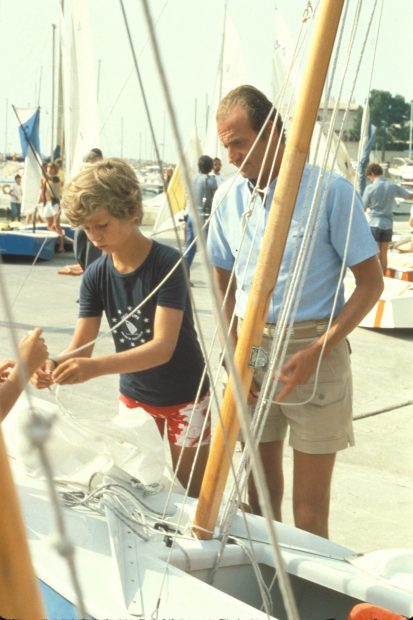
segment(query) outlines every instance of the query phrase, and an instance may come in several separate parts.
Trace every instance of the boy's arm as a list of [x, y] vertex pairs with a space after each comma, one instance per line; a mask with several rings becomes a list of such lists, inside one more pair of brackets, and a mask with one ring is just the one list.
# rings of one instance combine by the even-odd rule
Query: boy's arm
[[[60, 362], [52, 376], [54, 381], [59, 384], [71, 384], [80, 383], [102, 375], [124, 373], [137, 372], [163, 365], [170, 360], [175, 350], [183, 318], [183, 311], [179, 309], [157, 306], [154, 323], [154, 335], [151, 340], [130, 350], [87, 359], [76, 357]], [[71, 348], [76, 343], [72, 340]]]

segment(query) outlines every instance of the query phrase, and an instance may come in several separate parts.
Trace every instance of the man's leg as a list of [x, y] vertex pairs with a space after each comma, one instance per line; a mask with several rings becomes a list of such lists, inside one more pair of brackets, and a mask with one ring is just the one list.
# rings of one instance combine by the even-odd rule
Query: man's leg
[[[269, 441], [271, 442], [259, 443], [259, 449], [267, 484], [270, 495], [273, 515], [277, 521], [281, 521], [282, 515], [281, 506], [284, 488], [284, 483], [282, 466], [283, 450], [283, 441]], [[261, 515], [262, 513], [259, 503], [258, 494], [253, 478], [252, 473], [249, 478], [248, 487], [248, 499], [251, 509], [254, 514]]]
[[294, 449], [293, 509], [295, 524], [299, 528], [313, 533], [328, 539], [328, 524], [331, 483], [336, 454], [307, 454]]

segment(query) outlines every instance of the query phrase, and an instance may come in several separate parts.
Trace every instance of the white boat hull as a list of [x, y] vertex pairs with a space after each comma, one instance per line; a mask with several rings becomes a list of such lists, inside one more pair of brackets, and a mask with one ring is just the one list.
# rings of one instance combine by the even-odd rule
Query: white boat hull
[[[76, 564], [87, 610], [94, 618], [150, 618], [158, 605], [159, 617], [203, 620], [218, 618], [258, 620], [269, 617], [261, 611], [261, 594], [250, 559], [240, 545], [228, 543], [218, 570], [213, 575], [211, 586], [208, 582], [221, 545], [219, 540], [199, 541], [186, 534], [178, 537], [171, 547], [172, 533], [160, 531], [145, 540], [133, 533], [134, 526], [112, 514], [109, 500], [108, 518], [86, 510], [64, 508], [64, 515], [70, 538], [76, 547]], [[413, 614], [413, 551], [404, 551], [402, 561], [396, 563], [393, 555], [390, 560], [404, 579], [403, 588], [391, 582], [390, 562], [381, 561], [385, 577], [373, 574], [366, 555], [362, 564], [349, 549], [286, 525], [277, 524], [277, 533], [283, 558], [292, 583], [300, 616], [308, 620], [346, 620], [348, 612], [357, 602], [366, 601], [389, 608], [408, 617]], [[15, 476], [25, 518], [36, 573], [42, 581], [68, 601], [77, 603], [65, 561], [59, 557], [49, 541], [54, 521], [44, 483], [28, 477], [17, 469]], [[246, 514], [249, 533], [240, 512], [232, 524], [230, 536], [249, 547], [248, 534], [253, 541], [253, 551], [263, 579], [269, 587], [275, 574], [275, 565], [263, 518]], [[287, 617], [277, 582], [271, 591], [271, 617], [283, 620]], [[162, 520], [156, 513], [159, 498], [151, 498], [141, 495], [140, 499], [147, 505], [146, 515], [149, 521]], [[183, 508], [181, 496], [174, 495], [169, 503], [170, 521], [176, 521]], [[185, 519], [190, 519], [195, 507], [193, 499], [182, 513]], [[374, 566], [381, 565], [375, 558]]]
[[[403, 279], [384, 277], [385, 288], [379, 300], [368, 314], [363, 319], [359, 325], [363, 327], [381, 329], [409, 329], [413, 328], [413, 283]], [[347, 299], [354, 289], [354, 279], [348, 276], [345, 280], [345, 290]]]

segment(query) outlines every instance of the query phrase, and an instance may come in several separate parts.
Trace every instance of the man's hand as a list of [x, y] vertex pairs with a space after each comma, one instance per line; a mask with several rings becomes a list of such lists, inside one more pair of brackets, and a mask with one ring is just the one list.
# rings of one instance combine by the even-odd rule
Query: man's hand
[[283, 386], [274, 399], [281, 402], [287, 397], [297, 384], [306, 384], [315, 371], [318, 363], [321, 350], [319, 347], [309, 347], [298, 352], [291, 356], [283, 366], [279, 374], [278, 379]]

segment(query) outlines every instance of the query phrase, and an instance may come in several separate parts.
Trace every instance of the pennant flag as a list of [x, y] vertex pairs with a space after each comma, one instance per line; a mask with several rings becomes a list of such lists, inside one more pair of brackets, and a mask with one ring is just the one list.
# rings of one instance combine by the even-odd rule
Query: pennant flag
[[40, 108], [35, 109], [31, 108], [30, 109], [24, 108], [14, 108], [17, 117], [19, 122], [19, 134], [23, 157], [25, 158], [30, 144], [37, 153], [40, 153], [39, 124], [40, 126]]
[[35, 109], [31, 108], [17, 108], [13, 106], [19, 125], [19, 134], [23, 156], [25, 159], [23, 176], [22, 181], [22, 215], [32, 214], [39, 200], [40, 185], [42, 172], [42, 163], [40, 155], [39, 125], [40, 123], [40, 108]]

